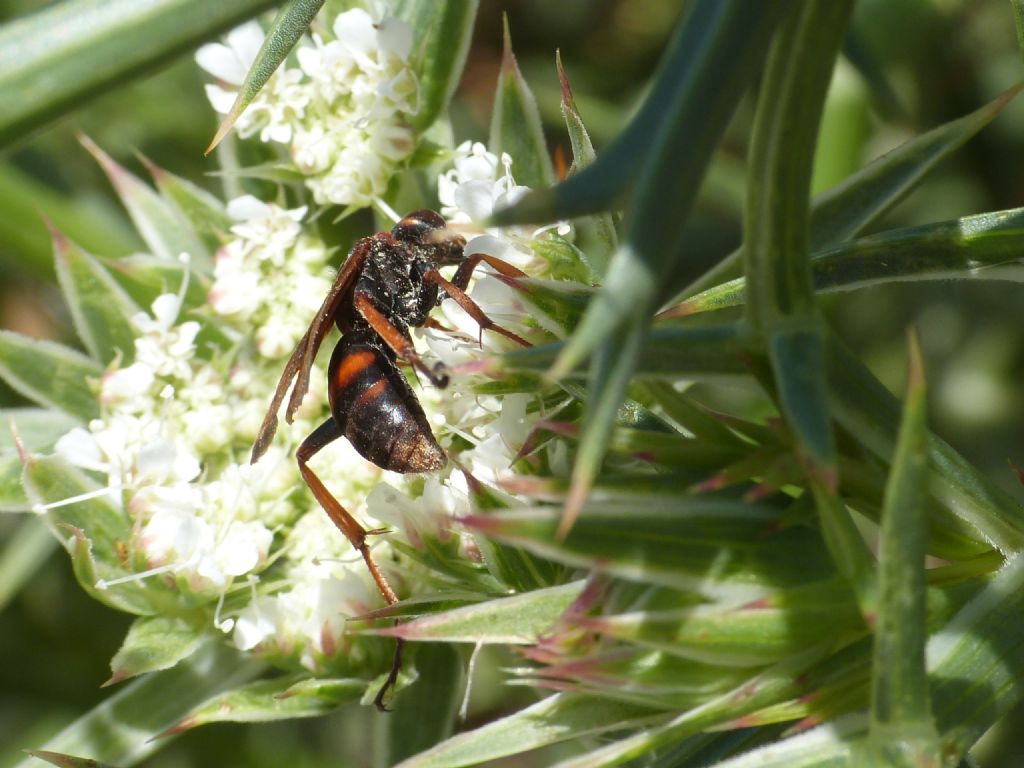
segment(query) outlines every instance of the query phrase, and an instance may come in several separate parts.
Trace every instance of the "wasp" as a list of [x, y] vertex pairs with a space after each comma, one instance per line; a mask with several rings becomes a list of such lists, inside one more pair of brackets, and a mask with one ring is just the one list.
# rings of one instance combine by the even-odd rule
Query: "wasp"
[[[387, 531], [366, 528], [340, 504], [309, 467], [308, 460], [330, 443], [344, 436], [363, 457], [384, 469], [402, 473], [437, 472], [447, 464], [446, 453], [436, 440], [422, 408], [399, 363], [406, 363], [440, 389], [447, 386], [451, 378], [442, 361], [429, 366], [414, 348], [409, 331], [413, 327], [439, 327], [429, 313], [447, 297], [455, 301], [479, 324], [481, 337], [484, 331], [496, 332], [521, 345], [530, 346], [526, 340], [493, 322], [465, 292], [473, 272], [482, 261], [508, 277], [525, 277], [524, 273], [496, 257], [480, 253], [464, 255], [465, 239], [448, 228], [444, 218], [432, 210], [419, 210], [405, 216], [390, 230], [357, 241], [339, 271], [328, 294], [286, 364], [252, 450], [251, 464], [263, 456], [276, 431], [279, 411], [289, 387], [293, 386], [285, 415], [290, 424], [306, 393], [313, 360], [333, 324], [342, 334], [333, 351], [328, 368], [328, 393], [331, 415], [302, 442], [294, 454], [302, 477], [334, 524], [361, 555], [381, 595], [389, 605], [397, 602], [397, 597], [373, 557], [367, 538]], [[374, 702], [384, 710], [383, 697], [394, 684], [401, 665], [402, 640], [398, 641], [391, 673]], [[450, 282], [439, 271], [443, 266], [457, 266]]]

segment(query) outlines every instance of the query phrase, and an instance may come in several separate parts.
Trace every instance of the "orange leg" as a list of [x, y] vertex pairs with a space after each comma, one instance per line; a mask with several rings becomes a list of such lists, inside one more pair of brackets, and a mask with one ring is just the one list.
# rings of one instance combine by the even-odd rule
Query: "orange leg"
[[[484, 330], [491, 330], [525, 347], [533, 346], [528, 342], [517, 335], [493, 322], [483, 311], [465, 292], [463, 288], [447, 280], [435, 269], [431, 269], [424, 276], [425, 280], [436, 284], [477, 322], [480, 328], [481, 338]], [[510, 269], [516, 269], [495, 258], [494, 260]], [[464, 278], [468, 281], [469, 275]], [[486, 257], [487, 260], [494, 257]]]
[[466, 289], [473, 272], [481, 262], [488, 264], [499, 273], [511, 277], [527, 277], [526, 273], [498, 258], [484, 253], [476, 253], [467, 257], [459, 266], [453, 278], [452, 283], [463, 291]]
[[416, 351], [411, 341], [388, 320], [386, 316], [375, 307], [372, 300], [365, 293], [355, 293], [352, 301], [356, 309], [399, 358], [406, 361], [423, 374], [438, 388], [445, 388], [450, 380], [443, 363], [439, 362], [432, 368], [427, 365]]
[[455, 330], [444, 325], [431, 317], [428, 317], [422, 327], [437, 330], [446, 333], [451, 334], [455, 333]]
[[[333, 496], [306, 463], [322, 448], [342, 436], [342, 430], [339, 424], [331, 417], [306, 438], [296, 451], [296, 457], [301, 475], [312, 491], [314, 496], [336, 526], [362, 557], [379, 591], [390, 606], [399, 600], [374, 560], [366, 540], [368, 536], [382, 531], [365, 529]], [[385, 710], [384, 697], [394, 685], [402, 662], [403, 639], [398, 639], [391, 670], [385, 683], [375, 698], [375, 703], [379, 709]]]

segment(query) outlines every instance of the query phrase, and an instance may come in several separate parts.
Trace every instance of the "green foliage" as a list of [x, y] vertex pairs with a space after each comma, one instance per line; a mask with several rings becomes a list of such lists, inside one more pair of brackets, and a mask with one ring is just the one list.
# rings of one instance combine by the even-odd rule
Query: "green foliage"
[[129, 0], [79, 0], [57, 4], [4, 26], [0, 33], [0, 100], [5, 106], [0, 124], [0, 146], [8, 146], [54, 119], [100, 94], [162, 64], [273, 4], [272, 0], [229, 0], [212, 4], [199, 0], [166, 0], [142, 4]]

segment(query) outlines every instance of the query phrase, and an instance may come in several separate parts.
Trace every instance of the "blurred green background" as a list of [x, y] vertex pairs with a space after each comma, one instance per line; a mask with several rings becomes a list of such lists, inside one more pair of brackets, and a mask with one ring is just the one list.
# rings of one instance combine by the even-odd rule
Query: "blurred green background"
[[[0, 327], [74, 344], [69, 321], [54, 282], [45, 215], [92, 252], [115, 257], [142, 247], [98, 167], [75, 139], [81, 131], [121, 162], [142, 175], [136, 152], [219, 193], [212, 162], [201, 155], [217, 123], [203, 95], [201, 73], [188, 57], [158, 73], [117, 90], [0, 156]], [[928, 368], [932, 427], [1002, 485], [1024, 499], [1008, 461], [1024, 467], [1024, 393], [1017, 383], [1024, 372], [1024, 302], [1017, 282], [952, 281], [893, 285], [825, 297], [822, 304], [842, 335], [894, 392], [902, 386], [905, 326], [913, 323], [920, 332]], [[858, 48], [882, 74], [892, 93], [881, 90], [844, 59], [836, 73], [823, 125], [814, 189], [828, 188], [860, 165], [913, 135], [978, 108], [1024, 76], [1008, 0], [860, 0], [853, 30]], [[553, 51], [559, 47], [581, 113], [599, 150], [615, 134], [638, 103], [683, 3], [677, 0], [482, 0], [475, 41], [452, 113], [457, 139], [484, 139], [501, 55], [501, 13], [507, 12], [520, 65], [538, 100], [553, 151], [570, 155], [561, 117]], [[90, 601], [75, 585], [65, 556], [54, 551], [34, 569], [30, 582], [13, 595], [6, 574], [24, 517], [0, 514], [0, 767], [21, 760], [21, 749], [41, 744], [50, 733], [106, 697], [98, 685], [109, 676], [108, 662], [126, 631], [129, 618]], [[184, 735], [146, 763], [161, 767], [197, 765], [294, 766], [365, 765], [375, 714], [350, 707], [322, 720], [253, 726], [215, 726]], [[940, 168], [910, 199], [896, 208], [876, 230], [919, 224], [1023, 204], [1024, 188], [1024, 100], [1017, 99], [996, 122]], [[711, 263], [739, 243], [744, 160], [752, 102], [737, 117], [714, 162], [691, 228], [692, 258]], [[483, 659], [470, 706], [469, 723], [492, 719], [530, 694], [500, 686], [499, 667], [514, 660], [496, 656]], [[984, 766], [1024, 765], [1022, 710], [988, 735], [978, 752]], [[48, 5], [30, 0], [0, 0], [0, 23]], [[19, 396], [0, 385], [0, 408], [22, 404]], [[554, 755], [506, 761], [503, 765], [545, 765]]]

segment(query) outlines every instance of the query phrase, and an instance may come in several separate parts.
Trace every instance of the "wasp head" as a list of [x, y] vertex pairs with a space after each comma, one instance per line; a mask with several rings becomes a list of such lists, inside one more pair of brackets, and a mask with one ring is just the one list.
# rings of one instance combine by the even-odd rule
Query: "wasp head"
[[447, 224], [442, 216], [431, 210], [424, 209], [410, 213], [393, 226], [391, 231], [394, 238], [412, 245], [418, 256], [426, 259], [439, 266], [460, 263], [463, 259], [463, 250], [466, 243], [463, 237], [448, 229]]

